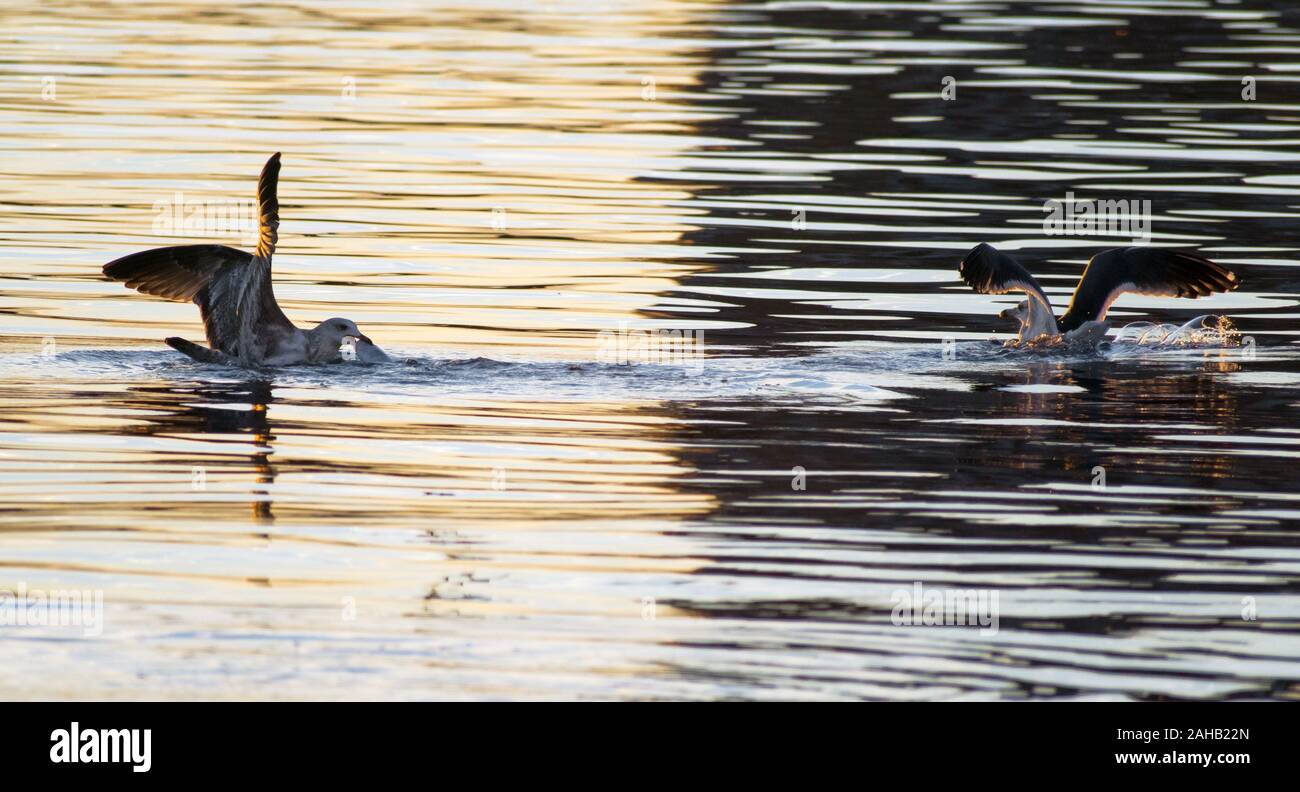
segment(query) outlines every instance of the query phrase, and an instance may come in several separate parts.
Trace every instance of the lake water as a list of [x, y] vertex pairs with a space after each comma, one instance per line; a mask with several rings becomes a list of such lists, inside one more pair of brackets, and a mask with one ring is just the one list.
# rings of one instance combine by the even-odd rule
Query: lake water
[[[1300, 15], [1286, 2], [660, 2], [346, 2], [275, 4], [17, 3], [0, 13], [0, 589], [102, 592], [103, 625], [0, 626], [3, 698], [1300, 699], [1300, 322]], [[250, 247], [240, 236], [159, 232], [170, 207], [249, 200], [262, 162], [283, 151], [275, 290], [295, 322], [348, 316], [399, 362], [246, 372], [192, 363], [161, 344], [171, 334], [202, 340], [196, 307], [148, 298], [101, 277], [103, 263], [135, 250], [196, 240]], [[1198, 302], [1124, 295], [1111, 312], [1113, 326], [1229, 315], [1239, 334], [1181, 346], [1118, 342], [1096, 351], [1004, 351], [1011, 327], [996, 314], [1019, 298], [976, 295], [958, 279], [956, 262], [980, 240], [1019, 255], [1062, 309], [1088, 256], [1128, 239], [1045, 235], [1043, 202], [1072, 192], [1079, 198], [1151, 200], [1151, 244], [1186, 246], [1237, 270], [1243, 288]], [[917, 588], [996, 595], [997, 629], [896, 623], [895, 606]], [[611, 363], [609, 350], [673, 328], [695, 342], [667, 361]]]

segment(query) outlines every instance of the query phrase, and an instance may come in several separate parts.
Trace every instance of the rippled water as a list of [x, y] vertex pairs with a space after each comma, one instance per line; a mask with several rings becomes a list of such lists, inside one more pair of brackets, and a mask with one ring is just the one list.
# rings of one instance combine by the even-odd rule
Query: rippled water
[[[435, 3], [189, 4], [9, 4], [0, 38], [0, 588], [102, 590], [103, 635], [66, 627], [0, 627], [3, 697], [258, 698], [1300, 698], [1300, 446], [1296, 298], [1300, 285], [1300, 16], [1284, 2], [528, 2]], [[101, 278], [100, 265], [130, 251], [186, 241], [155, 234], [158, 202], [248, 200], [263, 160], [283, 151], [276, 294], [294, 321], [349, 316], [399, 360], [251, 373], [189, 362], [160, 343], [168, 334], [201, 339], [196, 308], [147, 298]], [[955, 262], [979, 240], [1017, 252], [1062, 309], [1088, 256], [1127, 240], [1043, 235], [1043, 201], [1079, 197], [1152, 200], [1152, 243], [1188, 246], [1239, 271], [1242, 289], [1198, 302], [1124, 295], [1111, 312], [1115, 326], [1227, 314], [1242, 336], [1188, 345], [1135, 344], [1136, 330], [1099, 350], [1005, 350], [1007, 297], [977, 296], [958, 280]], [[896, 593], [916, 585], [997, 592], [1000, 629], [894, 625]], [[706, 356], [661, 364], [611, 365], [601, 354], [603, 339], [633, 327], [701, 331]]]

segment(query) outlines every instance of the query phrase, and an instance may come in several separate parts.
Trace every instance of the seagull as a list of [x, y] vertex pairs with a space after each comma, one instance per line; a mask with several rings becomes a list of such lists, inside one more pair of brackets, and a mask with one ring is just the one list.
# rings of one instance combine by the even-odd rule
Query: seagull
[[1016, 260], [986, 243], [981, 243], [971, 250], [959, 265], [960, 277], [976, 292], [984, 294], [1003, 294], [1015, 291], [1025, 292], [1029, 297], [1013, 308], [1003, 311], [999, 316], [1018, 321], [1020, 325], [1018, 341], [1025, 342], [1044, 336], [1072, 341], [1079, 339], [1099, 340], [1108, 328], [1105, 319], [1108, 309], [1121, 294], [1130, 292], [1148, 295], [1195, 298], [1236, 289], [1241, 282], [1235, 273], [1205, 258], [1186, 252], [1150, 247], [1130, 247], [1105, 250], [1090, 259], [1076, 287], [1066, 312], [1058, 318], [1054, 316], [1049, 299], [1034, 277]]
[[249, 367], [278, 366], [332, 362], [341, 359], [340, 347], [347, 338], [378, 350], [350, 319], [330, 318], [307, 330], [296, 327], [283, 313], [272, 290], [271, 261], [278, 237], [279, 215], [277, 188], [281, 154], [277, 152], [267, 160], [258, 180], [258, 238], [255, 254], [230, 247], [210, 244], [165, 247], [134, 253], [104, 265], [103, 274], [145, 294], [178, 301], [193, 301], [199, 307], [210, 349], [176, 336], [165, 339], [168, 345], [198, 361]]

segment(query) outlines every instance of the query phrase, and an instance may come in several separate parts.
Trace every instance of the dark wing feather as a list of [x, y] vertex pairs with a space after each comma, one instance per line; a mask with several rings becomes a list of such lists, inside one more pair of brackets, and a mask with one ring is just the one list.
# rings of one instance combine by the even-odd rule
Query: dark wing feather
[[295, 328], [279, 307], [271, 288], [269, 266], [259, 257], [248, 255], [245, 265], [226, 269], [214, 276], [196, 296], [194, 301], [199, 306], [210, 346], [240, 359], [242, 365], [257, 365], [267, 352], [266, 346], [277, 330], [292, 333]]
[[987, 243], [981, 243], [971, 250], [959, 265], [959, 272], [963, 280], [976, 292], [984, 294], [1004, 294], [1014, 291], [1023, 291], [1033, 299], [1039, 300], [1050, 314], [1050, 301], [1032, 274], [1010, 256], [999, 251]]
[[178, 301], [192, 301], [214, 275], [225, 268], [244, 266], [252, 257], [249, 253], [233, 248], [220, 245], [187, 245], [153, 249], [131, 254], [104, 265], [103, 273], [110, 278], [124, 282], [126, 286], [150, 295]]
[[1066, 332], [1088, 321], [1102, 321], [1114, 300], [1123, 293], [1130, 292], [1156, 296], [1196, 298], [1237, 288], [1240, 283], [1238, 276], [1226, 268], [1198, 255], [1163, 248], [1129, 247], [1108, 250], [1098, 254], [1090, 260], [1061, 321], [1062, 332]]
[[265, 350], [259, 348], [259, 341], [271, 337], [267, 330], [293, 331], [294, 327], [279, 307], [273, 293], [271, 281], [271, 259], [277, 239], [278, 203], [276, 193], [280, 156], [277, 152], [268, 161], [258, 182], [259, 236], [256, 255], [221, 245], [191, 245], [153, 249], [125, 256], [104, 266], [104, 274], [144, 293], [175, 300], [191, 300], [199, 306], [210, 346], [238, 358], [245, 365], [255, 365]]
[[279, 212], [277, 189], [281, 155], [278, 151], [268, 159], [259, 177], [258, 188], [259, 236], [256, 252], [258, 256], [269, 263], [278, 240]]

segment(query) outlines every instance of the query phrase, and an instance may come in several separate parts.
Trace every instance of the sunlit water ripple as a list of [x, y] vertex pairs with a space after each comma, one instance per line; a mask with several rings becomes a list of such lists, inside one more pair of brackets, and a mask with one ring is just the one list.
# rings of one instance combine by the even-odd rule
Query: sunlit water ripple
[[[6, 9], [0, 65], [0, 493], [0, 589], [102, 589], [106, 612], [102, 636], [66, 627], [0, 627], [4, 698], [1277, 698], [1300, 697], [1300, 522], [1297, 322], [1300, 287], [1300, 17], [1284, 3], [792, 2], [394, 2], [380, 9], [349, 2], [231, 5], [201, 15], [185, 4], [24, 4]], [[133, 250], [194, 240], [248, 246], [239, 236], [158, 236], [158, 202], [247, 200], [266, 155], [284, 152], [275, 291], [294, 321], [350, 316], [397, 360], [251, 372], [193, 363], [161, 345], [166, 335], [202, 338], [194, 306], [159, 302], [102, 279], [101, 264]], [[1017, 253], [1063, 308], [1088, 256], [1127, 239], [1044, 236], [1043, 201], [1079, 197], [1152, 200], [1152, 242], [1193, 248], [1239, 271], [1242, 289], [1196, 302], [1125, 295], [1111, 311], [1117, 334], [1099, 349], [1009, 349], [1000, 311], [1015, 299], [974, 294], [957, 278], [956, 261], [979, 240]], [[893, 624], [894, 595], [915, 585], [999, 593], [999, 631]], [[659, 328], [700, 333], [703, 356], [618, 366], [601, 355], [608, 334]], [[1232, 334], [1174, 339], [1169, 331], [1202, 314], [1231, 317]]]

